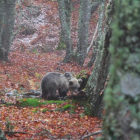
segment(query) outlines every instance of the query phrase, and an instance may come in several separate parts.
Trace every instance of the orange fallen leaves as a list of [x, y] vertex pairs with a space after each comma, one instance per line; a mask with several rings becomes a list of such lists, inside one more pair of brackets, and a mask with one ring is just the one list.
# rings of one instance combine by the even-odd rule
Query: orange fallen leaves
[[[9, 119], [14, 127], [14, 131], [26, 132], [29, 134], [17, 134], [12, 137], [8, 137], [7, 135], [8, 140], [16, 138], [17, 136], [21, 136], [17, 139], [21, 140], [34, 138], [33, 139], [43, 140], [44, 138], [50, 139], [51, 136], [55, 139], [61, 138], [63, 136], [70, 135], [72, 139], [77, 139], [86, 132], [90, 133], [101, 129], [101, 122], [103, 121], [93, 117], [85, 116], [81, 117], [80, 114], [83, 113], [83, 109], [79, 109], [80, 107], [75, 104], [78, 108], [78, 110], [76, 114], [70, 114], [67, 112], [57, 112], [55, 111], [51, 112], [47, 111], [46, 113], [42, 113], [43, 108], [55, 110], [56, 106], [54, 105], [47, 104], [40, 107], [35, 108], [29, 107], [19, 108], [15, 106], [6, 107], [4, 106], [0, 108], [1, 113], [0, 120], [1, 127], [4, 131], [6, 129], [5, 125], [6, 117], [9, 117]], [[34, 114], [33, 111], [38, 111]], [[34, 136], [36, 135], [37, 137]]]
[[[70, 135], [74, 139], [78, 139], [82, 135], [84, 131], [88, 131], [88, 133], [100, 130], [102, 120], [98, 120], [97, 118], [93, 118], [88, 116], [80, 117], [83, 112], [83, 107], [76, 105], [75, 114], [70, 114], [69, 111], [62, 112], [58, 112], [54, 111], [58, 106], [56, 104], [48, 104], [41, 107], [35, 108], [29, 107], [19, 108], [15, 106], [11, 106], [7, 107], [3, 106], [0, 109], [0, 124], [2, 129], [5, 130], [6, 117], [8, 117], [14, 127], [14, 131], [27, 132], [28, 134], [17, 133], [11, 137], [7, 136], [8, 140], [16, 139], [18, 137], [19, 140], [30, 139], [38, 140], [51, 139], [52, 136], [55, 139], [61, 138], [61, 137]], [[0, 63], [0, 67], [1, 71], [0, 80], [1, 83], [0, 90], [1, 91], [6, 93], [6, 89], [17, 89], [19, 92], [21, 87], [26, 91], [30, 89], [40, 89], [40, 82], [43, 76], [46, 72], [53, 71], [57, 71], [57, 67], [61, 67], [65, 71], [73, 70], [77, 74], [83, 69], [74, 62], [68, 64], [60, 63], [62, 60], [62, 55], [57, 55], [62, 52], [57, 51], [52, 53], [40, 54], [35, 54], [27, 52], [22, 53], [17, 51], [10, 53], [10, 59], [11, 63]], [[15, 98], [11, 97], [6, 98], [6, 102], [12, 102], [16, 103]], [[44, 113], [42, 113], [42, 109], [47, 109], [52, 110], [51, 112], [47, 111]], [[67, 104], [63, 103], [59, 107]], [[5, 86], [5, 90], [3, 89]], [[23, 99], [24, 101], [27, 99]]]

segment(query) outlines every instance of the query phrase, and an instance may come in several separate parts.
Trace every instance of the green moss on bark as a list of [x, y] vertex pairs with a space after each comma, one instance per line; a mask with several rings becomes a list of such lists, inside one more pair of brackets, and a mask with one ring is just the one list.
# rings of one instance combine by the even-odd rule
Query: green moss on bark
[[140, 57], [140, 9], [139, 4], [140, 6], [140, 0], [113, 0], [110, 2], [115, 2], [115, 6], [114, 21], [112, 25], [112, 44], [110, 47], [111, 59], [110, 74], [111, 76], [110, 81], [106, 90], [106, 93], [104, 98], [106, 107], [106, 114], [104, 119], [103, 128], [103, 140], [129, 140], [127, 139], [135, 140], [139, 140], [140, 136], [140, 84], [139, 86], [140, 80], [140, 72], [139, 67]]

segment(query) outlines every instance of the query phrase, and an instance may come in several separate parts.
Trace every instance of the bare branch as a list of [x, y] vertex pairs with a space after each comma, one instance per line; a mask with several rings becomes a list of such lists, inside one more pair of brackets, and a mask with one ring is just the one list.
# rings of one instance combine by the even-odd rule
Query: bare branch
[[95, 39], [96, 34], [97, 34], [98, 27], [98, 23], [97, 23], [95, 31], [93, 35], [92, 40], [88, 48], [87, 49], [87, 54], [88, 54], [90, 49], [92, 46]]
[[102, 133], [102, 131], [100, 130], [95, 132], [94, 132], [82, 137], [80, 140], [84, 140], [84, 139], [94, 135], [96, 135], [100, 133]]

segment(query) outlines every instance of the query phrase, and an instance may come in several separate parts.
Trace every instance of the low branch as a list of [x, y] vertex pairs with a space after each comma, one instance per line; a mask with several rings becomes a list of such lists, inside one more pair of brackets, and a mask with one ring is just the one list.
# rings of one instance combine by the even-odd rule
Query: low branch
[[92, 38], [92, 40], [88, 48], [87, 49], [87, 55], [89, 51], [93, 44], [95, 37], [97, 33], [98, 28], [98, 24], [97, 22], [96, 28], [94, 34]]
[[19, 133], [26, 134], [30, 134], [28, 132], [24, 132], [16, 131], [4, 131], [5, 134], [10, 134]]
[[102, 133], [102, 131], [100, 130], [95, 132], [94, 132], [82, 137], [80, 140], [84, 140], [84, 139], [94, 135], [96, 135], [100, 133]]

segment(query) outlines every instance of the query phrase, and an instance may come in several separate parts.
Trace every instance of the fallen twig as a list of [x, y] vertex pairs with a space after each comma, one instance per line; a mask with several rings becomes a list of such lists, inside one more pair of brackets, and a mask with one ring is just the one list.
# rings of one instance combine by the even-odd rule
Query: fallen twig
[[101, 129], [100, 131], [98, 131], [94, 132], [82, 137], [80, 140], [84, 140], [84, 139], [94, 135], [96, 135], [100, 133], [102, 133]]
[[28, 132], [24, 132], [16, 131], [4, 131], [5, 134], [10, 134], [15, 133], [13, 134], [17, 133], [28, 134], [30, 134]]

